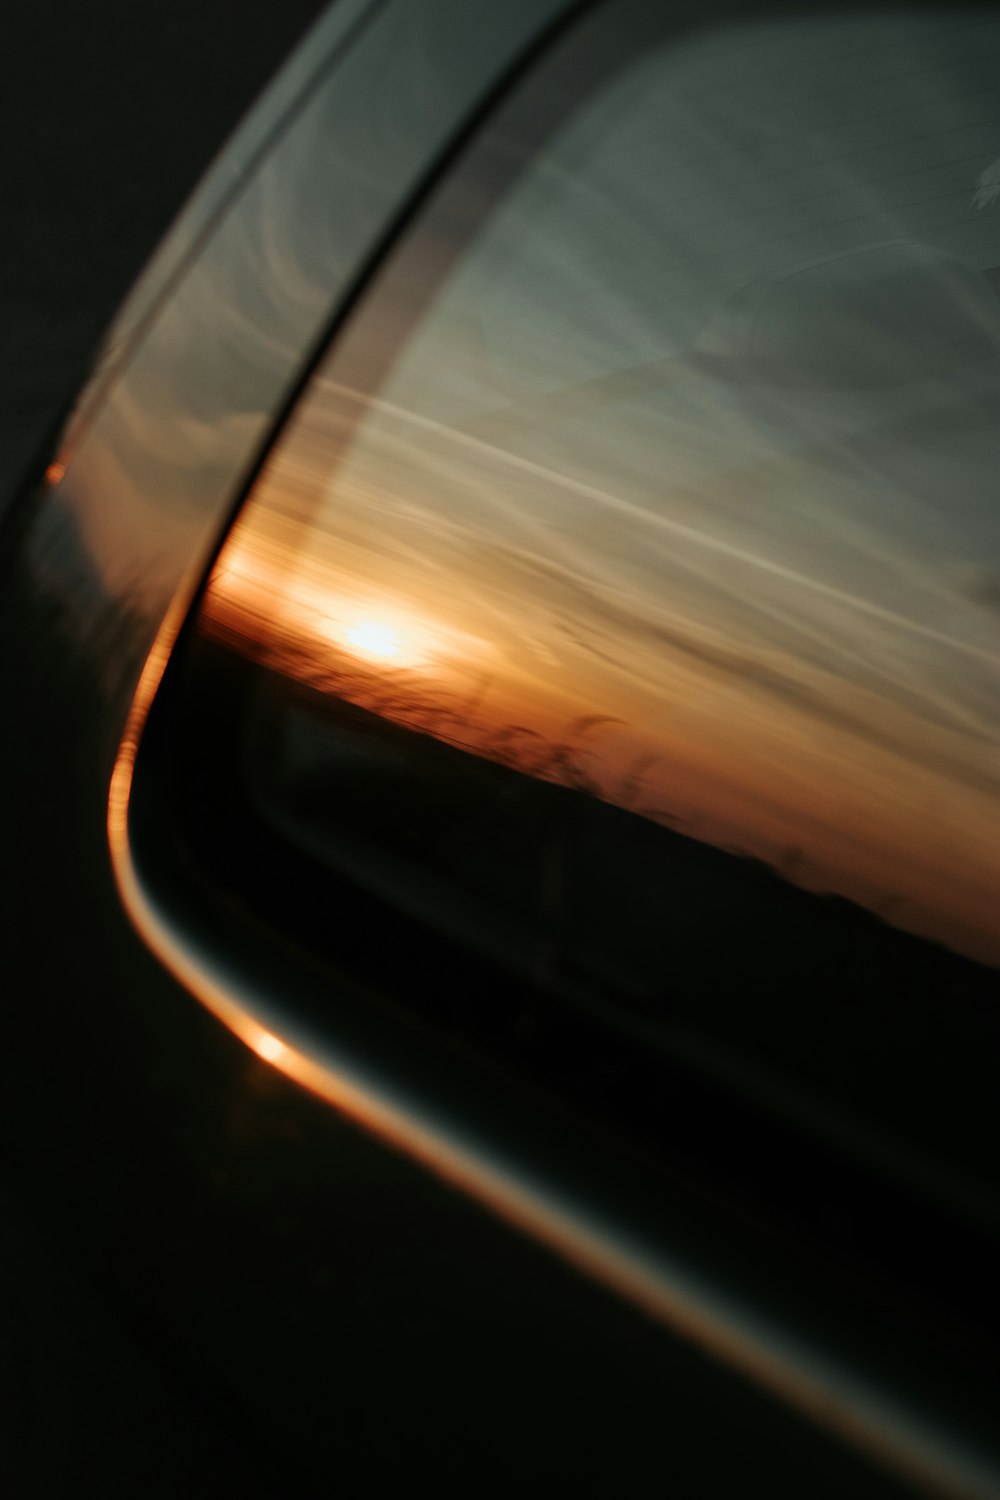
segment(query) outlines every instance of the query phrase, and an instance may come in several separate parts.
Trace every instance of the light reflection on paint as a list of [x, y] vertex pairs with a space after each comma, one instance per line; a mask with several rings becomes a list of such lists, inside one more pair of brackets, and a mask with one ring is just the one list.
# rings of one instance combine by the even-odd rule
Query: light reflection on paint
[[261, 1059], [267, 1062], [280, 1067], [283, 1062], [287, 1050], [285, 1044], [270, 1032], [260, 1030], [255, 1036], [252, 1031], [247, 1038], [249, 1044]]

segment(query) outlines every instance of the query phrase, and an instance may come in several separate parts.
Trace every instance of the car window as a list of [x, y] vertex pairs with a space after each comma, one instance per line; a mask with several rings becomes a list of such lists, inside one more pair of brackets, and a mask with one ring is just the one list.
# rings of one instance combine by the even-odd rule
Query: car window
[[1000, 533], [997, 379], [1000, 371], [1000, 24], [978, 12], [921, 10], [738, 23], [681, 34], [628, 0], [597, 7], [513, 90], [403, 235], [314, 375], [219, 558], [201, 609], [201, 633], [260, 667], [246, 770], [262, 813], [285, 836], [441, 928], [528, 970], [642, 1005], [668, 988], [685, 944], [684, 975], [696, 973], [723, 933], [760, 968], [772, 962], [760, 932], [771, 923], [814, 964], [821, 897], [836, 896], [847, 940], [895, 943], [898, 930], [991, 964], [998, 956]]

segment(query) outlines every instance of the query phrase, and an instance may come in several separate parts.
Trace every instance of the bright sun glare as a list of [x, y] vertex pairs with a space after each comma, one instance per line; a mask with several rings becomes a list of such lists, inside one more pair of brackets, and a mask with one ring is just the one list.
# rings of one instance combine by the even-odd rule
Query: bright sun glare
[[387, 624], [376, 620], [360, 621], [348, 628], [346, 635], [348, 641], [357, 652], [377, 660], [386, 661], [398, 658], [403, 648], [397, 631]]

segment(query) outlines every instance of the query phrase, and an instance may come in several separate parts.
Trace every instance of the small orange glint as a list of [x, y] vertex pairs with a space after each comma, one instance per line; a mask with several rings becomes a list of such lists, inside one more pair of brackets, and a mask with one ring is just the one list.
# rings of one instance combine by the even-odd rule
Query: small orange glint
[[276, 1037], [266, 1031], [262, 1031], [250, 1043], [254, 1051], [264, 1060], [270, 1063], [277, 1063], [286, 1050], [285, 1045]]
[[47, 468], [45, 472], [45, 482], [49, 485], [58, 485], [64, 476], [65, 468], [64, 464], [55, 459]]

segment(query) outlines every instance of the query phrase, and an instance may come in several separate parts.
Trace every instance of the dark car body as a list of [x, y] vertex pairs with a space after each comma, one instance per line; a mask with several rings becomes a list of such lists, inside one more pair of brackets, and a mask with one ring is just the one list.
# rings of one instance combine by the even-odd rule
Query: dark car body
[[[822, 1064], [856, 1106], [856, 1134], [683, 1043], [653, 1071], [640, 1046], [607, 1059], [602, 1036], [552, 1007], [554, 1044], [522, 1048], [500, 1021], [471, 1037], [432, 1009], [410, 1016], [370, 1003], [370, 991], [404, 995], [415, 955], [457, 991], [465, 981], [444, 948], [421, 938], [379, 967], [333, 951], [318, 961], [289, 911], [283, 944], [254, 907], [281, 887], [281, 850], [243, 840], [243, 804], [216, 796], [235, 753], [222, 720], [229, 668], [198, 698], [171, 666], [190, 645], [192, 610], [249, 486], [360, 291], [515, 78], [587, 9], [558, 0], [483, 7], [457, 0], [338, 0], [242, 129], [126, 304], [68, 427], [5, 521], [1, 605], [10, 649], [0, 665], [7, 722], [3, 751], [14, 873], [5, 916], [9, 970], [21, 976], [6, 1012], [3, 1101], [9, 1173], [176, 1381], [189, 1384], [196, 1417], [261, 1448], [263, 1493], [393, 1494], [417, 1481], [454, 1493], [671, 1490], [701, 1496], [750, 1487], [790, 1495], [998, 1494], [995, 1131], [990, 1128], [998, 1027], [993, 980], [958, 956], [899, 960], [912, 993], [783, 1017], [789, 1052], [822, 1027]], [[867, 953], [868, 928], [836, 909], [843, 950]], [[880, 1155], [865, 1129], [882, 1112], [898, 1134]], [[679, 8], [678, 35], [710, 18]], [[758, 8], [716, 6], [715, 23]], [[936, 1002], [961, 994], [946, 1021]]]

